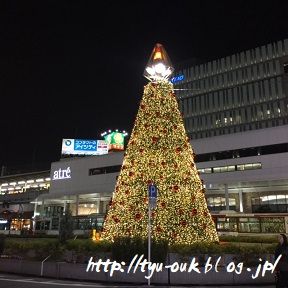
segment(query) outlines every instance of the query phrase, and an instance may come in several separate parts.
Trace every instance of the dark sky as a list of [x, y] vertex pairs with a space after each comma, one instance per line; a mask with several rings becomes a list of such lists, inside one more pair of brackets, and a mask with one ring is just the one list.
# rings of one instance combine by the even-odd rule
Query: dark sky
[[1, 123], [0, 164], [8, 166], [56, 161], [60, 156], [62, 138], [101, 139], [100, 133], [108, 129], [124, 129], [131, 132], [140, 101], [143, 93], [143, 88], [147, 81], [142, 75], [147, 61], [156, 42], [163, 44], [171, 59], [175, 65], [192, 58], [207, 61], [286, 38], [288, 34], [288, 1], [195, 1], [108, 1], [65, 1], [59, 0], [39, 1], [10, 1], [0, 1], [0, 75]]

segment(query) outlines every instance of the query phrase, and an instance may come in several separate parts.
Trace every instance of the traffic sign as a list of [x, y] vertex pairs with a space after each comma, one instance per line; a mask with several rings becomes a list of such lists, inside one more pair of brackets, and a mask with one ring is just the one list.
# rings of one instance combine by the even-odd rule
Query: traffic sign
[[149, 198], [157, 198], [157, 186], [153, 184], [149, 184], [148, 187], [148, 194]]

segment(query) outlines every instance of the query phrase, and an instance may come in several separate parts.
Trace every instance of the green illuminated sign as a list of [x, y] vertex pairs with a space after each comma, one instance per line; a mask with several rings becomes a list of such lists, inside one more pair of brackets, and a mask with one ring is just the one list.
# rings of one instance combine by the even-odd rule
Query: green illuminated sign
[[124, 150], [124, 134], [120, 132], [111, 132], [111, 133], [104, 136], [104, 138], [106, 142], [109, 146], [109, 150]]

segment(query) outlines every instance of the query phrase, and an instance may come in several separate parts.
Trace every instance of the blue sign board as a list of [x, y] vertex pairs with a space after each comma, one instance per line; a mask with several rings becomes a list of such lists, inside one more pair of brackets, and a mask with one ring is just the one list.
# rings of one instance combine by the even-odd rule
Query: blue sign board
[[63, 139], [62, 142], [62, 155], [99, 155], [108, 154], [108, 144], [103, 140], [97, 140], [77, 139]]
[[157, 198], [157, 189], [156, 185], [152, 184], [151, 183], [148, 187], [148, 194], [149, 198]]
[[183, 81], [185, 77], [184, 77], [183, 73], [182, 75], [174, 76], [176, 77], [171, 78], [170, 82], [174, 84], [178, 82]]
[[75, 139], [74, 144], [74, 150], [77, 151], [77, 150], [84, 151], [96, 151], [97, 149], [97, 141], [95, 140], [89, 140]]

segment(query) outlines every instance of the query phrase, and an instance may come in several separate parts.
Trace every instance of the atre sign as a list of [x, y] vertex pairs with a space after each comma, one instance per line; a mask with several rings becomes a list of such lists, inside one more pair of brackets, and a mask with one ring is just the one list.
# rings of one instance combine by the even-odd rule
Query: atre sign
[[53, 175], [52, 180], [56, 180], [67, 179], [71, 178], [71, 171], [70, 167], [65, 168], [67, 169], [62, 169], [60, 168], [57, 170], [53, 172]]

